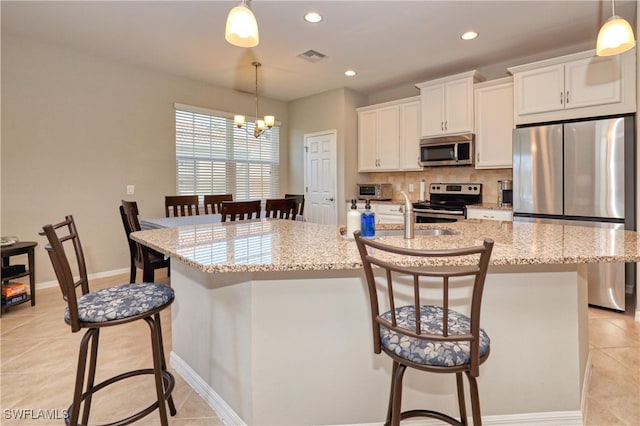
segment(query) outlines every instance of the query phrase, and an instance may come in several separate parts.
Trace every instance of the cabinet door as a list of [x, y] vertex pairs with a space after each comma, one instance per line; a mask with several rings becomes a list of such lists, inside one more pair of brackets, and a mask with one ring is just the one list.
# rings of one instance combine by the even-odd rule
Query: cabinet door
[[445, 83], [445, 103], [444, 132], [447, 134], [464, 133], [473, 131], [473, 81], [471, 77]]
[[378, 170], [399, 170], [399, 105], [393, 105], [379, 110], [378, 139]]
[[511, 210], [504, 210], [473, 208], [467, 208], [467, 219], [483, 219], [487, 220], [508, 221], [513, 221], [513, 214]]
[[517, 114], [521, 115], [560, 110], [564, 108], [564, 65], [561, 64], [522, 72], [515, 74], [514, 78], [517, 97]]
[[420, 134], [420, 102], [416, 101], [400, 105], [400, 169], [405, 170], [423, 170], [419, 163], [420, 150], [419, 146]]
[[422, 136], [433, 136], [442, 135], [444, 132], [444, 85], [440, 84], [432, 86], [425, 87], [420, 90], [421, 98], [421, 130]]
[[622, 102], [621, 94], [622, 78], [620, 56], [612, 57], [594, 57], [570, 62], [565, 65], [566, 108], [574, 108]]
[[514, 125], [513, 106], [513, 82], [506, 83], [483, 87], [475, 89], [476, 137], [476, 168], [512, 168], [512, 133]]
[[358, 171], [376, 171], [378, 158], [377, 153], [378, 125], [378, 110], [372, 110], [370, 111], [363, 111], [358, 113]]

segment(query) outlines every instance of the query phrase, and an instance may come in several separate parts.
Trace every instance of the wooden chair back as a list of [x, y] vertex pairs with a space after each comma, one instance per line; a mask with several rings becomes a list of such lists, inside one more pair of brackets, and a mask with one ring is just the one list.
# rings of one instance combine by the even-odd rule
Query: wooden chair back
[[233, 194], [218, 194], [216, 195], [204, 195], [204, 202], [205, 214], [221, 214], [222, 202], [225, 201], [233, 201]]
[[170, 260], [160, 253], [137, 242], [129, 237], [132, 232], [140, 231], [141, 227], [138, 219], [139, 213], [136, 201], [129, 201], [121, 200], [122, 205], [119, 208], [130, 251], [130, 283], [136, 282], [137, 268], [143, 269], [143, 282], [153, 282], [155, 278], [154, 273], [155, 269], [169, 268], [170, 264]]
[[226, 222], [228, 217], [230, 221], [243, 220], [247, 220], [255, 218], [260, 218], [261, 208], [259, 199], [254, 201], [223, 201], [221, 210], [222, 222]]
[[165, 211], [166, 217], [186, 216], [199, 215], [199, 201], [197, 195], [183, 195], [179, 196], [165, 196]]
[[[421, 250], [387, 245], [377, 240], [365, 238], [357, 231], [354, 235], [363, 264], [367, 283], [372, 317], [374, 352], [381, 353], [381, 328], [385, 327], [393, 332], [416, 339], [432, 341], [451, 341], [455, 342], [468, 341], [470, 346], [470, 374], [476, 378], [479, 374], [480, 315], [482, 295], [490, 257], [494, 242], [488, 238], [484, 240], [483, 245], [456, 249], [430, 250]], [[470, 313], [470, 332], [466, 334], [450, 334], [449, 316], [451, 312], [450, 307], [462, 302], [449, 296], [461, 285], [471, 281], [471, 296], [466, 307]], [[440, 332], [429, 333], [421, 329], [420, 316], [414, 313], [420, 312], [428, 295], [429, 305], [441, 307], [443, 312]], [[410, 329], [400, 326], [397, 316], [398, 310], [404, 306], [409, 306], [416, 317], [415, 328]], [[429, 258], [446, 258], [446, 264], [451, 266], [429, 267], [424, 260]], [[377, 290], [377, 284], [381, 285], [380, 295], [386, 294], [385, 306], [380, 303]], [[386, 319], [382, 315], [380, 306], [384, 306], [390, 311]], [[378, 281], [374, 272], [374, 266], [383, 270]], [[458, 281], [463, 277], [469, 277], [473, 280]], [[400, 266], [413, 263], [420, 266]]]
[[296, 209], [296, 216], [298, 215], [302, 216], [304, 213], [305, 198], [303, 194], [285, 194], [284, 198], [295, 198], [297, 206]]
[[139, 213], [138, 211], [137, 204], [134, 200], [133, 202], [122, 200], [122, 204], [119, 208], [122, 220], [129, 246], [132, 259], [136, 262], [142, 263], [143, 259], [142, 250], [139, 244], [130, 238], [130, 234], [133, 232], [140, 231], [141, 229], [138, 218]]
[[265, 206], [265, 217], [277, 218], [284, 219], [295, 219], [296, 215], [297, 201], [293, 198], [284, 198], [280, 199], [267, 199]]
[[[80, 287], [82, 295], [90, 293], [84, 255], [75, 223], [72, 215], [67, 215], [64, 221], [53, 225], [49, 224], [44, 226], [40, 235], [45, 235], [49, 241], [45, 248], [51, 260], [64, 300], [68, 303], [69, 313], [69, 322], [73, 332], [80, 331], [80, 325], [76, 289]], [[73, 248], [74, 257], [71, 262], [66, 250], [71, 250]], [[74, 279], [74, 269], [77, 273], [78, 279]]]

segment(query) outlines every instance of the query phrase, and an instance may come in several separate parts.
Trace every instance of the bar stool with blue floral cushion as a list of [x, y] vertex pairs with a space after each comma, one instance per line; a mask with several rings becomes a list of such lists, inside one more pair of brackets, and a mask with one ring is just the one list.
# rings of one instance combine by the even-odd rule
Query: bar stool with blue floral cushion
[[[153, 374], [155, 381], [155, 402], [142, 410], [110, 425], [126, 425], [138, 420], [158, 409], [162, 426], [168, 425], [166, 405], [168, 404], [170, 415], [175, 415], [176, 411], [172, 396], [175, 380], [171, 373], [167, 371], [164, 353], [160, 320], [160, 312], [172, 304], [175, 292], [168, 286], [154, 283], [128, 284], [106, 288], [91, 293], [89, 288], [83, 251], [72, 215], [68, 215], [62, 223], [45, 225], [40, 235], [46, 235], [49, 243], [44, 247], [49, 255], [60, 287], [67, 304], [64, 315], [65, 322], [71, 326], [72, 333], [83, 329], [87, 330], [81, 341], [79, 353], [73, 401], [66, 414], [66, 423], [71, 425], [88, 424], [93, 395], [112, 384], [124, 379], [145, 374]], [[95, 384], [95, 378], [99, 336], [101, 328], [129, 323], [138, 320], [144, 320], [150, 328], [153, 359], [153, 368], [139, 369], [123, 373]], [[75, 280], [65, 247], [73, 251], [75, 258], [74, 266], [79, 278]]]
[[[384, 352], [393, 359], [391, 390], [386, 425], [398, 426], [401, 420], [414, 417], [426, 417], [438, 419], [453, 425], [468, 425], [464, 393], [463, 372], [469, 380], [473, 425], [481, 425], [481, 413], [476, 379], [479, 375], [479, 366], [488, 358], [490, 350], [490, 338], [480, 326], [481, 300], [490, 257], [494, 242], [486, 238], [481, 246], [463, 248], [431, 250], [420, 250], [386, 244], [374, 239], [363, 238], [358, 230], [355, 238], [363, 263], [371, 307], [374, 353]], [[457, 395], [460, 419], [438, 411], [421, 409], [401, 411], [403, 375], [407, 367], [434, 373], [456, 373]], [[465, 288], [472, 290], [465, 294], [461, 291]], [[470, 312], [465, 315], [462, 310]]]

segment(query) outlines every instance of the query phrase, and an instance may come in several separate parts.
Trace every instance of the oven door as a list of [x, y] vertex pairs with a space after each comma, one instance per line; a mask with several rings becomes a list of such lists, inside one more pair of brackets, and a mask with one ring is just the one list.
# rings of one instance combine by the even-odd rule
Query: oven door
[[464, 219], [465, 215], [464, 210], [447, 210], [425, 209], [414, 209], [416, 223], [449, 223]]

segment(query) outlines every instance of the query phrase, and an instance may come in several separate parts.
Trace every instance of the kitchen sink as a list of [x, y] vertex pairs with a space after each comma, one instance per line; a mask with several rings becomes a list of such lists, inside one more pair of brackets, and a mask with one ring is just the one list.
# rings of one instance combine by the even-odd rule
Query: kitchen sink
[[[432, 236], [453, 235], [457, 235], [460, 233], [447, 229], [415, 229], [414, 234], [416, 236]], [[389, 236], [404, 236], [404, 229], [376, 229], [375, 234], [376, 237]]]

